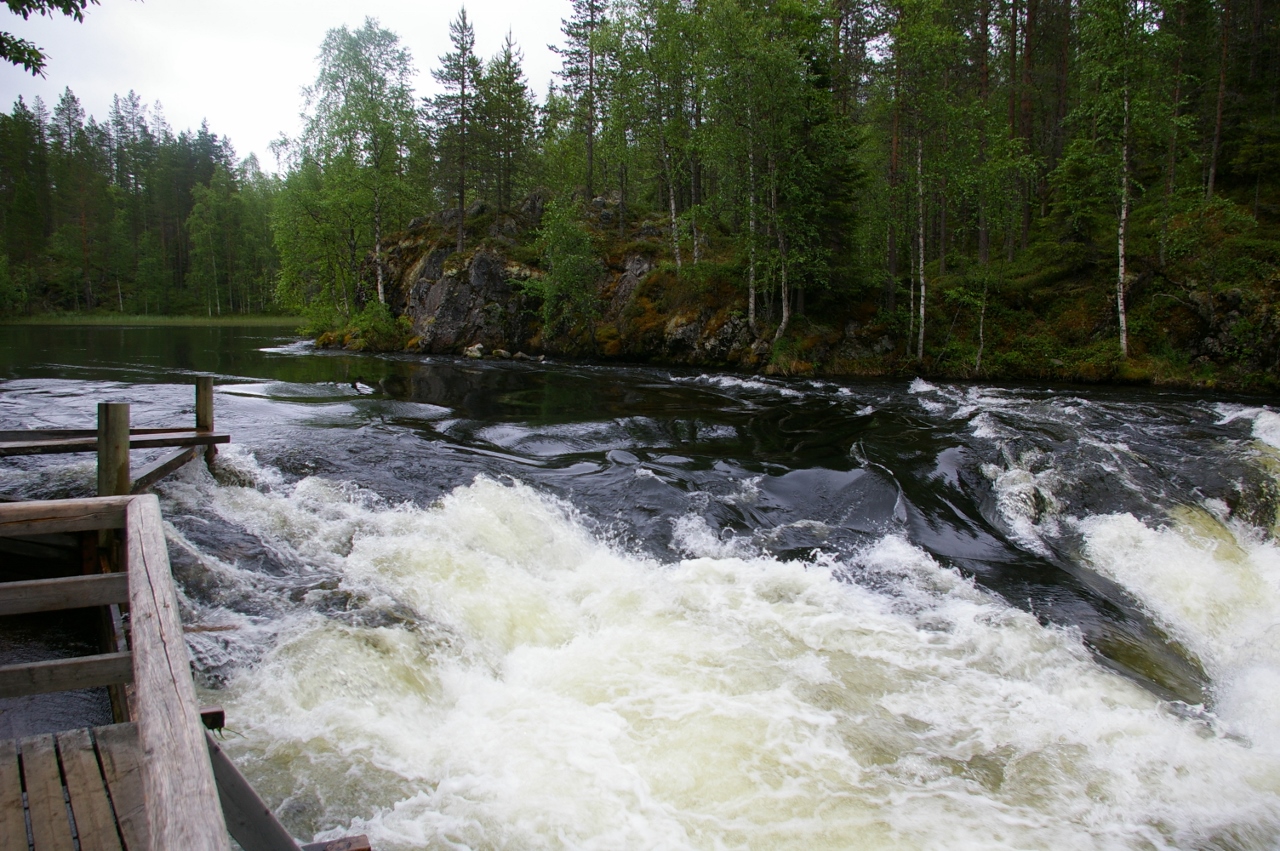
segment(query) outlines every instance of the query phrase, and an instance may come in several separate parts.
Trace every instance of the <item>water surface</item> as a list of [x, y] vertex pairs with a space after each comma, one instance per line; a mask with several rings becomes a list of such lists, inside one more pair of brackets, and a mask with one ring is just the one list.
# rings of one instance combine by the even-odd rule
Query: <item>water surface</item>
[[[217, 427], [234, 435], [213, 476], [195, 463], [160, 487], [191, 647], [207, 698], [228, 708], [231, 752], [299, 837], [368, 832], [378, 848], [1272, 848], [1280, 841], [1280, 561], [1275, 543], [1280, 415], [1258, 401], [1126, 389], [780, 380], [673, 370], [324, 353], [268, 329], [20, 328], [0, 331], [0, 428], [91, 425], [97, 401], [131, 401], [138, 426], [190, 420], [193, 372], [217, 375]], [[92, 490], [91, 458], [3, 461], [2, 495], [81, 496]]]

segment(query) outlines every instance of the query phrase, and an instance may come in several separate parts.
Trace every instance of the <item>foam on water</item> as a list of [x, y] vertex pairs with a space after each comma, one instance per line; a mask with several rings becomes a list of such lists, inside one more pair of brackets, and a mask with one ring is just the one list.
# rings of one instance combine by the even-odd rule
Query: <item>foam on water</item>
[[[788, 563], [765, 557], [692, 522], [676, 536], [696, 555], [664, 565], [620, 551], [596, 539], [571, 508], [523, 485], [480, 478], [428, 508], [387, 505], [367, 493], [314, 479], [265, 487], [212, 486], [195, 475], [181, 485], [210, 501], [217, 513], [332, 576], [358, 605], [398, 611], [396, 620], [370, 626], [304, 608], [280, 620], [279, 635], [260, 661], [244, 666], [219, 698], [247, 738], [227, 741], [240, 764], [298, 832], [368, 832], [378, 849], [443, 848], [1267, 848], [1280, 840], [1280, 755], [1261, 726], [1278, 696], [1264, 666], [1250, 676], [1237, 660], [1278, 604], [1268, 543], [1237, 543], [1264, 601], [1242, 628], [1193, 615], [1192, 590], [1128, 582], [1153, 609], [1165, 602], [1225, 678], [1223, 717], [1254, 744], [1227, 735], [1203, 719], [1176, 714], [1138, 686], [1097, 664], [1074, 631], [1050, 627], [984, 592], [903, 539], [890, 534], [852, 556]], [[1223, 559], [1173, 530], [1151, 530], [1123, 517], [1099, 519], [1087, 530], [1095, 565], [1118, 576], [1174, 549], [1207, 570]], [[1244, 605], [1222, 590], [1224, 607]]]
[[1085, 553], [1094, 568], [1125, 586], [1180, 642], [1195, 654], [1212, 678], [1215, 711], [1233, 732], [1246, 736], [1256, 748], [1280, 756], [1280, 549], [1253, 531], [1196, 506], [1173, 510], [1169, 524], [1152, 528], [1128, 514], [1089, 518], [1079, 524], [1085, 538]]
[[1233, 404], [1220, 404], [1216, 406], [1221, 417], [1220, 424], [1225, 424], [1240, 419], [1250, 420], [1253, 424], [1253, 437], [1271, 448], [1280, 450], [1280, 414], [1266, 408], [1247, 407]]
[[805, 395], [800, 391], [781, 383], [759, 378], [746, 378], [730, 375], [718, 375], [704, 374], [693, 378], [673, 378], [675, 382], [703, 384], [730, 390], [743, 390], [772, 393], [787, 397], [800, 397]]

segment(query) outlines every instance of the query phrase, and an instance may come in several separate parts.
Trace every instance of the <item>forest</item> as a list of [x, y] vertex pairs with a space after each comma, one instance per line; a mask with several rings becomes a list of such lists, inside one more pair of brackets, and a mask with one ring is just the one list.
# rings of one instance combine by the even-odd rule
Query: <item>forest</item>
[[[205, 127], [176, 134], [132, 92], [115, 100], [106, 122], [87, 118], [70, 90], [53, 109], [20, 100], [0, 120], [0, 312], [97, 311], [218, 314], [273, 311], [308, 314], [317, 329], [386, 319], [386, 251], [411, 222], [429, 219], [450, 232], [457, 252], [500, 249], [544, 270], [530, 287], [543, 301], [542, 321], [570, 327], [593, 319], [592, 293], [614, 254], [646, 236], [669, 285], [732, 304], [782, 365], [803, 363], [806, 346], [852, 323], [893, 341], [890, 361], [964, 374], [1035, 374], [1042, 364], [1074, 364], [1069, 377], [1143, 377], [1134, 365], [1154, 360], [1184, 376], [1226, 365], [1244, 375], [1274, 375], [1280, 351], [1280, 16], [1275, 2], [1241, 0], [574, 0], [558, 47], [562, 70], [540, 101], [528, 84], [514, 33], [492, 58], [476, 55], [474, 26], [463, 8], [450, 25], [451, 51], [433, 61], [434, 96], [416, 93], [417, 66], [399, 38], [374, 20], [330, 31], [320, 47], [316, 82], [305, 92], [303, 132], [272, 146], [279, 171], [269, 175]], [[540, 227], [495, 237], [467, 225], [478, 216], [520, 208], [532, 194], [550, 201]]]

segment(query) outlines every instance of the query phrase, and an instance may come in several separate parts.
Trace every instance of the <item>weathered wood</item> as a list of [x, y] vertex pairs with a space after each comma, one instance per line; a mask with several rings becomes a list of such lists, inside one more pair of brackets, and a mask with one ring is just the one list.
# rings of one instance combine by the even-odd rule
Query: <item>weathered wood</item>
[[116, 573], [0, 583], [0, 616], [101, 606], [128, 601], [128, 574]]
[[128, 497], [112, 498], [53, 500], [0, 504], [0, 537], [8, 537], [123, 528]]
[[[197, 431], [206, 432], [212, 432], [214, 428], [214, 401], [212, 376], [200, 376], [196, 378], [195, 395], [195, 423]], [[209, 470], [213, 471], [217, 451], [215, 445], [208, 445], [205, 450], [204, 457]]]
[[158, 501], [154, 495], [135, 496], [127, 508], [126, 529], [130, 583], [130, 604], [136, 690], [135, 714], [145, 758], [143, 776], [150, 840], [155, 849], [188, 849], [192, 851], [227, 851], [229, 844], [201, 726], [168, 558]]
[[81, 851], [122, 851], [105, 785], [89, 730], [78, 729], [57, 734], [57, 745]]
[[216, 706], [204, 706], [200, 708], [200, 715], [202, 723], [207, 730], [222, 730], [226, 727], [225, 712], [222, 707]]
[[130, 440], [129, 428], [130, 408], [129, 403], [98, 403], [97, 466], [97, 492], [99, 496], [116, 496], [129, 494], [131, 481], [129, 452]]
[[140, 470], [132, 483], [131, 492], [135, 494], [143, 492], [170, 473], [175, 471], [200, 455], [199, 447], [185, 447], [174, 453], [163, 456]]
[[3, 739], [0, 743], [0, 851], [28, 851], [27, 832], [25, 821], [16, 741]]
[[[96, 429], [34, 429], [0, 430], [0, 443], [89, 438], [96, 440], [97, 433]], [[145, 428], [131, 427], [129, 431], [131, 436], [165, 434], [190, 431], [190, 427], [182, 426], [174, 427], [157, 427]]]
[[299, 846], [276, 818], [269, 808], [222, 750], [210, 733], [206, 732], [205, 737], [227, 830], [245, 851], [300, 851]]
[[0, 667], [0, 698], [6, 698], [98, 687], [130, 681], [133, 676], [131, 652], [120, 652], [46, 661], [24, 663]]
[[19, 745], [27, 796], [27, 804], [34, 847], [51, 851], [74, 851], [72, 832], [58, 767], [53, 736], [49, 734], [21, 739]]
[[93, 734], [107, 789], [127, 851], [146, 851], [151, 848], [142, 778], [143, 758], [136, 722], [94, 728]]
[[371, 851], [371, 846], [367, 836], [363, 834], [325, 842], [311, 843], [301, 846], [301, 851]]
[[[78, 437], [32, 440], [0, 441], [0, 457], [46, 454], [64, 454], [96, 451], [98, 447], [97, 437]], [[132, 437], [129, 441], [129, 449], [161, 448], [185, 446], [207, 446], [230, 443], [230, 435], [224, 434], [199, 432], [189, 429], [179, 430], [166, 430], [152, 434]]]

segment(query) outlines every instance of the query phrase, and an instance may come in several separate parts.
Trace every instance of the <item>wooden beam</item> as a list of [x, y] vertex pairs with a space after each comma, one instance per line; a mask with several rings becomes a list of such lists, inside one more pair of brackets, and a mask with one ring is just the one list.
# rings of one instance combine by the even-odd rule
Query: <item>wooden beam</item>
[[[98, 451], [97, 437], [80, 437], [37, 440], [25, 440], [0, 442], [0, 457], [46, 454], [60, 454]], [[166, 430], [160, 433], [130, 437], [129, 449], [161, 448], [185, 446], [208, 446], [230, 443], [230, 436], [226, 434], [200, 432], [190, 429], [178, 430]]]
[[160, 458], [140, 470], [131, 487], [131, 492], [135, 494], [143, 492], [170, 473], [175, 471], [200, 455], [199, 447], [186, 447]]
[[[196, 378], [195, 393], [195, 423], [197, 431], [211, 433], [214, 428], [214, 401], [212, 376], [200, 376]], [[205, 459], [208, 469], [213, 472], [217, 451], [215, 445], [208, 445], [205, 450]]]
[[127, 508], [126, 531], [136, 698], [134, 708], [144, 754], [143, 782], [151, 847], [158, 850], [179, 849], [186, 851], [227, 851], [229, 843], [199, 715], [169, 562], [158, 500], [153, 494], [134, 497]]
[[0, 698], [6, 698], [98, 687], [131, 681], [133, 677], [131, 652], [121, 652], [78, 657], [48, 661], [30, 662], [0, 667]]
[[[59, 440], [83, 438], [91, 438], [96, 440], [97, 433], [96, 429], [34, 429], [0, 430], [0, 443], [48, 440]], [[192, 431], [189, 426], [174, 426], [176, 427], [130, 428], [129, 432], [131, 436], [166, 434]]]
[[131, 481], [129, 452], [130, 444], [130, 405], [126, 403], [98, 403], [97, 466], [97, 496], [116, 496], [129, 494]]
[[130, 497], [101, 498], [34, 501], [0, 504], [0, 537], [6, 537], [123, 528], [125, 523], [125, 509]]
[[206, 731], [205, 738], [228, 832], [245, 851], [300, 851], [299, 846], [276, 818], [269, 808], [222, 750], [210, 733]]
[[126, 573], [113, 573], [0, 583], [0, 616], [7, 615], [84, 608], [127, 602], [129, 598], [128, 577]]

